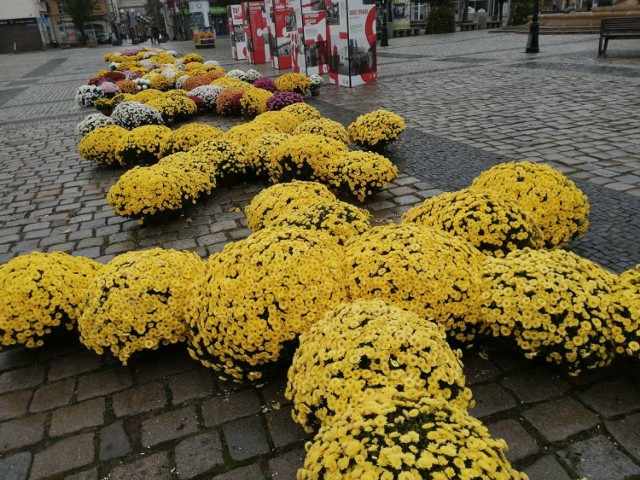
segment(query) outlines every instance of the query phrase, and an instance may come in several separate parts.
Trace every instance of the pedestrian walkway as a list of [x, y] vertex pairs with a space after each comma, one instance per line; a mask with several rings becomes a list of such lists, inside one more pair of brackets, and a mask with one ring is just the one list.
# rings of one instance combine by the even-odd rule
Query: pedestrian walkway
[[[571, 244], [571, 249], [617, 272], [640, 264], [640, 51], [636, 41], [618, 41], [603, 59], [597, 57], [598, 35], [540, 37], [540, 55], [525, 55], [525, 35], [477, 31], [444, 35], [390, 39], [390, 47], [378, 48], [379, 81], [353, 89], [328, 86], [308, 101], [328, 116], [346, 124], [360, 113], [383, 107], [405, 116], [409, 128], [389, 154], [403, 173], [388, 189], [365, 204], [380, 224], [396, 219], [410, 207], [439, 192], [466, 187], [479, 172], [502, 161], [530, 159], [560, 168], [588, 194], [592, 209], [591, 227], [584, 238]], [[285, 371], [260, 388], [221, 382], [214, 374], [190, 359], [180, 345], [132, 358], [127, 368], [85, 350], [70, 333], [50, 340], [41, 350], [11, 349], [0, 352], [0, 479], [8, 479], [273, 479], [292, 480], [304, 457], [305, 433], [290, 419], [290, 404], [284, 397]], [[0, 56], [0, 263], [33, 250], [71, 252], [104, 261], [126, 251], [155, 246], [192, 250], [204, 257], [250, 234], [241, 210], [264, 185], [249, 182], [223, 187], [170, 223], [142, 228], [135, 222], [116, 216], [106, 202], [106, 192], [122, 172], [100, 168], [76, 155], [75, 123], [92, 111], [74, 106], [75, 89], [104, 65], [102, 57], [112, 46]], [[525, 360], [506, 344], [488, 342], [464, 353], [465, 374], [478, 404], [472, 413], [509, 444], [508, 458], [534, 480], [590, 478], [620, 480], [640, 477], [640, 366], [637, 361], [619, 360], [610, 367], [574, 378], [546, 364]], [[218, 38], [217, 48], [198, 52], [228, 68], [250, 68], [246, 63], [231, 60], [228, 39]], [[241, 120], [210, 116], [197, 119], [226, 128]], [[183, 52], [195, 51], [190, 41], [163, 45]], [[271, 77], [281, 73], [264, 64], [254, 68]]]

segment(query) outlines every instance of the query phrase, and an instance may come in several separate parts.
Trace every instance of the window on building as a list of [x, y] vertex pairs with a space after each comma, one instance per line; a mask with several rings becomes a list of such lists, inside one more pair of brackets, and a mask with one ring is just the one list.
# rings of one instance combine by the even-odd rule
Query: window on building
[[60, 15], [65, 15], [67, 10], [67, 1], [65, 0], [58, 0], [58, 10]]
[[426, 2], [422, 1], [411, 1], [411, 16], [410, 21], [424, 21], [427, 17], [429, 6]]

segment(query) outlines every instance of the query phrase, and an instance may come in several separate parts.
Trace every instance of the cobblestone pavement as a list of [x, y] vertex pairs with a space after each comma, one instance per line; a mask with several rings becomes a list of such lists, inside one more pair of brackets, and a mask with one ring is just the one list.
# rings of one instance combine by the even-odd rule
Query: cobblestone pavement
[[[618, 272], [639, 263], [640, 214], [640, 55], [635, 42], [614, 41], [606, 58], [597, 59], [597, 36], [542, 36], [539, 56], [524, 55], [524, 35], [478, 32], [390, 39], [391, 47], [379, 50], [379, 82], [352, 90], [328, 86], [311, 102], [328, 115], [345, 123], [361, 112], [384, 106], [407, 117], [409, 128], [389, 154], [404, 172], [393, 184], [366, 204], [378, 222], [394, 220], [413, 205], [442, 191], [463, 188], [482, 170], [505, 160], [534, 159], [560, 168], [588, 194], [593, 211], [590, 231], [570, 248]], [[303, 459], [306, 436], [290, 419], [290, 406], [283, 396], [285, 372], [262, 388], [223, 383], [193, 360], [178, 346], [138, 356], [126, 367], [82, 349], [73, 335], [66, 333], [35, 352], [17, 348], [0, 352], [0, 479], [34, 479], [292, 479]], [[240, 210], [264, 185], [249, 183], [219, 188], [207, 199], [167, 224], [143, 227], [116, 216], [106, 203], [106, 192], [122, 171], [101, 169], [75, 155], [74, 123], [88, 113], [72, 105], [76, 87], [103, 66], [101, 57], [108, 47], [0, 56], [0, 262], [33, 250], [72, 252], [105, 261], [122, 252], [154, 246], [194, 250], [203, 257], [250, 233]], [[545, 364], [523, 360], [509, 345], [488, 342], [464, 353], [465, 370], [478, 404], [473, 412], [510, 445], [509, 458], [535, 480], [585, 478], [610, 480], [640, 478], [640, 370], [636, 361], [618, 360], [610, 367], [573, 378]], [[218, 49], [201, 52], [229, 67], [248, 68], [244, 62], [230, 61], [228, 42], [220, 38]], [[206, 121], [226, 127], [234, 122], [210, 116]], [[263, 65], [257, 68], [270, 77], [279, 73]], [[189, 42], [167, 45], [185, 51]]]

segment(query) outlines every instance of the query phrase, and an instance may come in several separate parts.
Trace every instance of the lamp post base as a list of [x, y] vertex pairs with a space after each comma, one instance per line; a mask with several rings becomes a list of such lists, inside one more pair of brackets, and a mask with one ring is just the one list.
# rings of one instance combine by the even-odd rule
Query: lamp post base
[[525, 52], [528, 53], [539, 53], [539, 24], [535, 24], [531, 23], [526, 49]]

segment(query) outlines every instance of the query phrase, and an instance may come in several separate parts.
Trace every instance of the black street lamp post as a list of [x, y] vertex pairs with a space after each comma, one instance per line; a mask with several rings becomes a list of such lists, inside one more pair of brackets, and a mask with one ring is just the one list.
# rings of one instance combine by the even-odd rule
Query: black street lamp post
[[382, 9], [383, 14], [382, 17], [381, 43], [379, 44], [382, 46], [389, 46], [388, 40], [387, 19], [388, 11], [387, 2], [390, 0], [383, 0], [380, 4], [381, 6], [384, 5]]
[[540, 0], [534, 0], [533, 7], [533, 14], [526, 49], [526, 53], [539, 53], [539, 20], [540, 4]]

